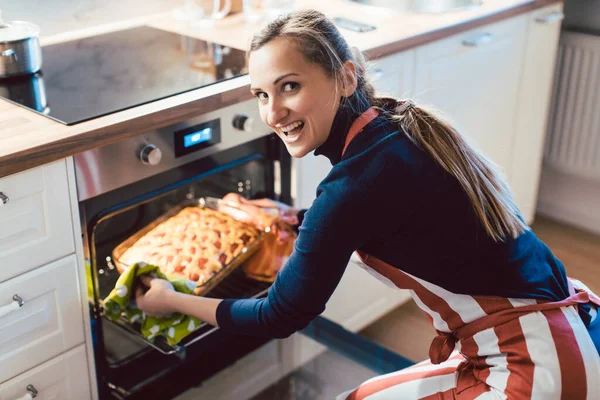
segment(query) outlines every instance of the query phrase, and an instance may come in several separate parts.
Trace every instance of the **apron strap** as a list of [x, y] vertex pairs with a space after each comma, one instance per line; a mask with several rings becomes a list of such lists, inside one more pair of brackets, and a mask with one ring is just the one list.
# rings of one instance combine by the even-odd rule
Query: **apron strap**
[[375, 108], [371, 107], [367, 110], [356, 119], [351, 126], [348, 132], [343, 150], [342, 151], [342, 157], [350, 143], [354, 138], [359, 133], [363, 130], [365, 126], [375, 119], [379, 114]]
[[544, 303], [507, 309], [485, 316], [470, 323], [450, 333], [438, 331], [438, 335], [433, 341], [429, 350], [429, 356], [433, 364], [439, 364], [447, 360], [449, 356], [454, 349], [457, 341], [474, 336], [477, 333], [533, 312], [543, 311], [590, 302], [590, 297], [587, 292], [583, 291], [578, 291], [562, 301]]

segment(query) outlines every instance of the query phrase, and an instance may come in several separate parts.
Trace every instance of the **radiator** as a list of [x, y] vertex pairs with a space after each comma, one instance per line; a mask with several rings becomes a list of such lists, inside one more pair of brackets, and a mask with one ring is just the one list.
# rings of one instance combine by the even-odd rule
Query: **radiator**
[[549, 121], [549, 130], [545, 148], [544, 162], [559, 171], [587, 178], [600, 179], [600, 36], [564, 31], [561, 34], [554, 85], [553, 97]]

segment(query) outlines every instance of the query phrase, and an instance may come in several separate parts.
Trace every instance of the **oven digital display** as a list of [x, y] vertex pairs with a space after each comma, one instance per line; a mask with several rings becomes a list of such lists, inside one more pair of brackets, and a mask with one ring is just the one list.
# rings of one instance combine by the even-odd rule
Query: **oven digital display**
[[212, 139], [212, 132], [211, 128], [206, 128], [200, 131], [189, 134], [184, 136], [184, 147], [187, 148], [201, 143], [206, 142]]
[[175, 157], [180, 157], [212, 146], [221, 142], [220, 119], [216, 119], [204, 123], [193, 126], [174, 132], [174, 137]]

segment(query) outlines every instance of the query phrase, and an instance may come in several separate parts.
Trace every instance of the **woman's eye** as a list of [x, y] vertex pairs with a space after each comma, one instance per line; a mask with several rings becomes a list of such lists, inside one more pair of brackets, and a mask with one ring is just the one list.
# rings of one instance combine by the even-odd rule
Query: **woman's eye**
[[299, 86], [299, 84], [295, 82], [287, 82], [282, 86], [282, 90], [285, 92], [288, 92], [296, 90]]
[[259, 100], [263, 101], [261, 100], [266, 100], [267, 98], [267, 97], [266, 93], [262, 92], [257, 92], [259, 93], [255, 93], [255, 98], [256, 96]]

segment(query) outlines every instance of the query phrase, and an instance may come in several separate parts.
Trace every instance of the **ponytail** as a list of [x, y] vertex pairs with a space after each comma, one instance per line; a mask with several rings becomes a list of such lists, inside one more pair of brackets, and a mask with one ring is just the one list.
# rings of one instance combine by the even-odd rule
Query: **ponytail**
[[387, 97], [376, 97], [374, 87], [369, 83], [366, 72], [366, 62], [361, 52], [355, 46], [352, 50], [354, 63], [357, 67], [358, 88], [372, 105], [395, 122], [415, 145], [427, 152], [444, 170], [457, 179], [470, 200], [475, 213], [489, 235], [496, 241], [501, 241], [508, 237], [515, 238], [525, 231], [529, 229], [519, 216], [519, 211], [514, 203], [511, 192], [503, 178], [495, 169], [492, 163], [468, 144], [466, 140], [447, 122], [433, 113], [410, 100], [402, 101]]
[[416, 105], [409, 100], [401, 103], [391, 112], [391, 118], [396, 121], [412, 142], [424, 150], [441, 166], [450, 174], [456, 178], [468, 196], [476, 214], [487, 232], [496, 241], [501, 241], [508, 237], [515, 238], [528, 229], [527, 225], [519, 218], [519, 212], [513, 200], [510, 190], [504, 180], [487, 159], [470, 146], [458, 132], [449, 124], [425, 109]]

